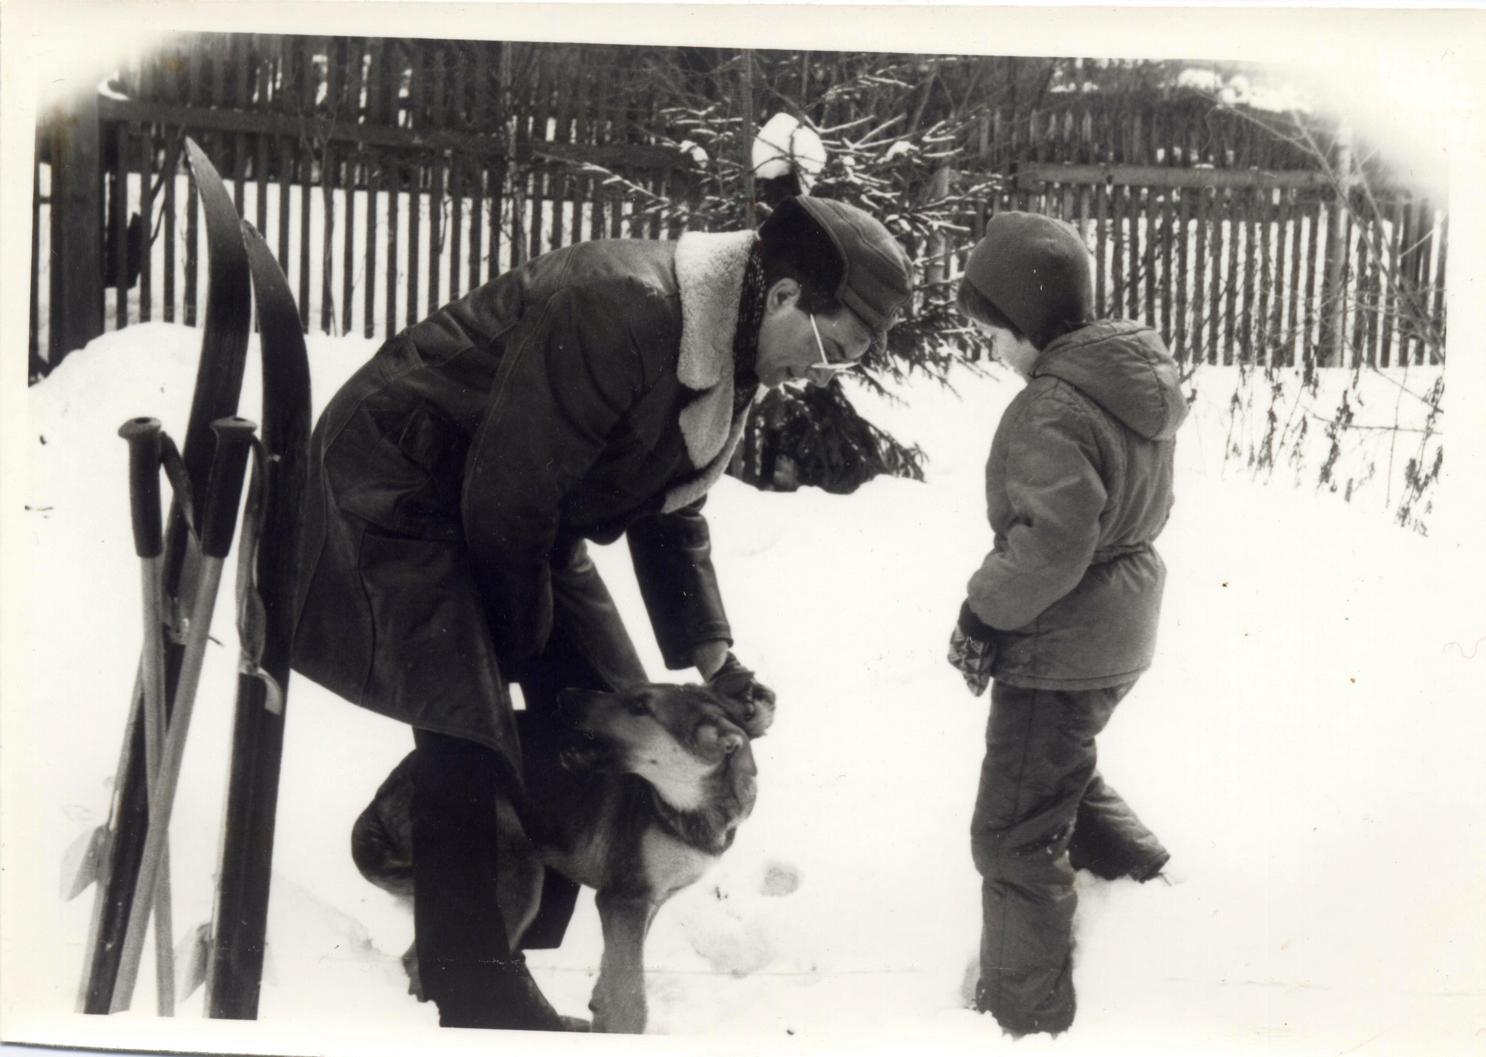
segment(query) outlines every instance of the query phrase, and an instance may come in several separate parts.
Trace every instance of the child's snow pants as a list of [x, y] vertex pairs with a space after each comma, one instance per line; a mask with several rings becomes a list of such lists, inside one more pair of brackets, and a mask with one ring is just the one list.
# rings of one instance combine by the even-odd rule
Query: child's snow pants
[[1062, 691], [1020, 687], [994, 682], [986, 748], [971, 830], [972, 855], [982, 878], [983, 924], [977, 1006], [1014, 1034], [1064, 1031], [1074, 1020], [1075, 1000], [1071, 976], [1072, 922], [1076, 901], [1073, 870], [1085, 867], [1100, 877], [1145, 880], [1157, 874], [1170, 855], [1097, 771], [1095, 739], [1133, 683], [1102, 689]]

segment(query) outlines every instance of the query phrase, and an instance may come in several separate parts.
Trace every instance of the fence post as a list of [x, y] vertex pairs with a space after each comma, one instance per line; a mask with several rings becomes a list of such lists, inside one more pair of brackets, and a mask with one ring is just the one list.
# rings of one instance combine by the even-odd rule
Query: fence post
[[53, 370], [64, 356], [104, 333], [102, 176], [98, 100], [92, 89], [57, 108], [51, 123], [52, 198], [51, 225], [51, 290], [48, 367]]
[[1354, 177], [1350, 127], [1344, 123], [1338, 127], [1335, 138], [1336, 151], [1335, 166], [1335, 197], [1328, 221], [1322, 327], [1318, 366], [1344, 365], [1346, 268], [1349, 251], [1345, 234]]

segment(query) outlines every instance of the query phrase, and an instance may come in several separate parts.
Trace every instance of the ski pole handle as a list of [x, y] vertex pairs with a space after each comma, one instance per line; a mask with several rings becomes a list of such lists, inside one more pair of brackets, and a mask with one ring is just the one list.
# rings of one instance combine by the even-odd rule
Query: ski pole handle
[[162, 426], [157, 418], [143, 416], [129, 419], [117, 431], [129, 444], [129, 484], [134, 543], [137, 555], [142, 558], [158, 557], [163, 551], [159, 479], [162, 445]]
[[207, 558], [223, 559], [230, 549], [236, 526], [237, 512], [250, 445], [257, 426], [250, 420], [235, 416], [219, 418], [211, 424], [217, 444], [210, 472], [202, 530], [202, 553]]

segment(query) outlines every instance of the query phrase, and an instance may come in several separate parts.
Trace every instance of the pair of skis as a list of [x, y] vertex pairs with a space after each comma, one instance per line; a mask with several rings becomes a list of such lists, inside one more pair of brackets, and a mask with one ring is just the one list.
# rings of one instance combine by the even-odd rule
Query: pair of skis
[[[261, 978], [298, 555], [300, 518], [310, 415], [308, 366], [299, 314], [282, 272], [257, 231], [239, 218], [219, 175], [195, 142], [186, 138], [187, 160], [205, 213], [209, 259], [209, 284], [201, 353], [184, 444], [179, 452], [153, 419], [132, 419], [119, 430], [130, 444], [132, 518], [144, 593], [145, 639], [108, 822], [92, 834], [68, 895], [98, 884], [77, 1008], [86, 1014], [127, 1010], [151, 917], [155, 927], [159, 1011], [171, 1015], [177, 998], [169, 894], [168, 825], [191, 713], [195, 701], [222, 566], [231, 545], [248, 455], [257, 454], [239, 550], [237, 623], [242, 643], [226, 813], [213, 921], [186, 938], [182, 955], [185, 994], [205, 977], [208, 1017], [255, 1019]], [[256, 295], [263, 370], [263, 433], [256, 441], [252, 422], [236, 417], [251, 322], [252, 295]], [[163, 465], [173, 487], [170, 515], [161, 530], [159, 479]]]

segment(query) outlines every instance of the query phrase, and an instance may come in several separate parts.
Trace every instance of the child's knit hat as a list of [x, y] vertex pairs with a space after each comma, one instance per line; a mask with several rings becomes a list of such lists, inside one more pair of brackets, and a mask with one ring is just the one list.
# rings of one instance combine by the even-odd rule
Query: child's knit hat
[[1093, 319], [1093, 294], [1089, 253], [1077, 231], [1067, 223], [1038, 214], [1012, 211], [997, 213], [987, 222], [984, 235], [968, 257], [964, 278], [1040, 349], [1068, 330]]

